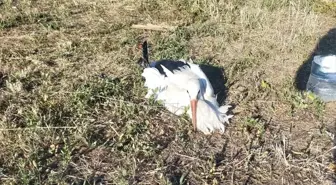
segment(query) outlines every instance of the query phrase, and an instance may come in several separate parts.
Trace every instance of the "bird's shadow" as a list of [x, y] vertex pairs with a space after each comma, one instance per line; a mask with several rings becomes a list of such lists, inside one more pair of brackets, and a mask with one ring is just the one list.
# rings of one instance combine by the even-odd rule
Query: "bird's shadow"
[[199, 64], [199, 65], [201, 69], [205, 74], [209, 80], [214, 90], [214, 94], [217, 95], [217, 101], [220, 105], [224, 103], [224, 101], [226, 98], [227, 94], [227, 90], [225, 86], [226, 82], [225, 73], [224, 68], [217, 67], [206, 64]]
[[297, 89], [302, 91], [306, 90], [306, 86], [308, 81], [311, 70], [312, 63], [314, 56], [319, 55], [324, 55], [322, 56], [329, 55], [335, 55], [336, 53], [336, 28], [332, 28], [334, 29], [329, 30], [329, 32], [321, 38], [315, 48], [311, 53], [308, 59], [301, 65], [296, 74], [295, 81], [295, 85]]

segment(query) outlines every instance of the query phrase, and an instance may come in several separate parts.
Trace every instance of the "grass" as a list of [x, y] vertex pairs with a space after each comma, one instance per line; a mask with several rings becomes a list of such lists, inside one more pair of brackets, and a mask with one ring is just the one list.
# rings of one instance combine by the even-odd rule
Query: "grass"
[[[325, 104], [312, 94], [298, 91], [295, 87], [295, 75], [300, 66], [307, 60], [321, 38], [335, 25], [334, 3], [328, 1], [254, 0], [250, 1], [238, 0], [221, 1], [207, 0], [194, 1], [188, 0], [175, 1], [147, 0], [103, 1], [49, 1], [16, 1], [6, 0], [0, 3], [0, 182], [4, 184], [98, 184], [102, 182], [110, 184], [331, 184], [335, 179], [334, 162], [331, 151], [333, 143], [325, 131], [335, 128], [334, 114], [336, 107], [334, 103]], [[179, 59], [194, 56], [199, 63], [204, 62], [225, 68], [228, 91], [226, 102], [234, 105], [235, 116], [224, 135], [205, 136], [201, 133], [194, 133], [187, 117], [175, 117], [158, 104], [144, 99], [146, 93], [136, 61], [142, 54], [137, 48], [138, 40], [146, 35], [151, 43], [150, 56], [152, 60], [163, 58]], [[142, 31], [129, 28], [134, 23], [143, 24], [147, 23], [179, 26], [175, 32]]]

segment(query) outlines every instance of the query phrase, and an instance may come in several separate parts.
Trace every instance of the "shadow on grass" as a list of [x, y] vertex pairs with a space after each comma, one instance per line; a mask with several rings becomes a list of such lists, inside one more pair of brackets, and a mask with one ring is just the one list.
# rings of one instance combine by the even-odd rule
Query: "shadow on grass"
[[332, 28], [334, 29], [329, 30], [329, 32], [321, 38], [313, 51], [310, 55], [308, 59], [301, 65], [296, 74], [295, 81], [296, 88], [301, 91], [306, 90], [306, 86], [310, 75], [312, 62], [315, 55], [327, 55], [336, 54], [336, 28]]
[[[306, 86], [310, 75], [313, 58], [314, 56], [319, 55], [336, 55], [336, 28], [332, 28], [334, 29], [329, 30], [329, 32], [321, 38], [312, 53], [311, 53], [309, 58], [300, 67], [297, 72], [295, 81], [296, 83], [296, 88], [299, 90], [306, 90]], [[336, 150], [332, 150], [332, 154], [334, 163], [336, 163]], [[332, 180], [333, 184], [335, 184], [336, 182], [335, 175], [336, 177], [335, 173], [334, 173], [331, 180]], [[336, 144], [336, 136], [334, 139], [333, 145], [335, 146]], [[334, 127], [336, 127], [336, 123], [334, 123]]]
[[200, 67], [207, 77], [212, 85], [214, 90], [214, 94], [217, 95], [217, 102], [221, 105], [224, 101], [227, 95], [227, 90], [225, 86], [226, 80], [224, 76], [225, 73], [223, 68], [221, 68], [205, 64], [200, 64]]

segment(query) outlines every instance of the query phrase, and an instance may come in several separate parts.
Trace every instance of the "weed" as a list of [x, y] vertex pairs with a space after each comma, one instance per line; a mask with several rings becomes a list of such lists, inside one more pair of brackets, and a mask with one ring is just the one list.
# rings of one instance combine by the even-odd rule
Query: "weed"
[[262, 138], [266, 130], [265, 131], [266, 127], [265, 129], [265, 123], [259, 119], [253, 118], [247, 118], [245, 122], [243, 124], [244, 129], [248, 132], [250, 133], [253, 132], [258, 136], [256, 137]]

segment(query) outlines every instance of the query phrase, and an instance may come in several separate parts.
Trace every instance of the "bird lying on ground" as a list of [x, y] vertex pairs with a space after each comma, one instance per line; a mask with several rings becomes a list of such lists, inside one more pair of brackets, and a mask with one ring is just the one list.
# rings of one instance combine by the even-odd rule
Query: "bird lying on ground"
[[146, 40], [143, 45], [144, 61], [148, 63], [144, 65], [144, 69], [142, 75], [145, 79], [145, 86], [148, 90], [146, 98], [154, 98], [154, 100], [162, 102], [165, 108], [177, 115], [181, 115], [186, 112], [192, 120], [194, 130], [199, 130], [206, 134], [210, 134], [216, 131], [223, 133], [225, 129], [224, 123], [229, 123], [229, 119], [234, 115], [227, 115], [226, 113], [231, 106], [227, 105], [223, 106], [219, 106], [212, 86], [209, 80], [199, 66], [191, 61], [187, 62], [183, 60], [162, 60], [149, 63], [148, 60], [148, 52], [146, 48]]

